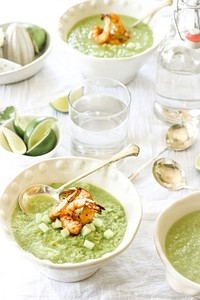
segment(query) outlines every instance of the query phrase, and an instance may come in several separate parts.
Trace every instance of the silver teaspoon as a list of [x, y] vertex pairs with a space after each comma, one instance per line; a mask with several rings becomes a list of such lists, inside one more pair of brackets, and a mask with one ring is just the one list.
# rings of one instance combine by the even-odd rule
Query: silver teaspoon
[[35, 195], [41, 194], [45, 194], [57, 200], [59, 199], [59, 194], [68, 186], [85, 177], [102, 168], [123, 158], [131, 156], [138, 156], [140, 150], [138, 146], [133, 144], [127, 147], [123, 150], [116, 154], [112, 157], [111, 158], [99, 163], [93, 168], [85, 172], [70, 180], [61, 186], [57, 189], [52, 188], [52, 187], [45, 184], [37, 184], [29, 186], [23, 191], [20, 194], [18, 198], [19, 205], [22, 210], [27, 214], [31, 213], [30, 212], [28, 208], [28, 203], [29, 199]]
[[192, 186], [187, 185], [186, 182], [185, 177], [185, 173], [184, 171], [178, 163], [168, 158], [160, 158], [154, 162], [152, 170], [154, 177], [158, 183], [162, 186], [167, 189], [174, 190], [186, 189], [195, 190], [199, 190], [199, 188], [196, 188]]

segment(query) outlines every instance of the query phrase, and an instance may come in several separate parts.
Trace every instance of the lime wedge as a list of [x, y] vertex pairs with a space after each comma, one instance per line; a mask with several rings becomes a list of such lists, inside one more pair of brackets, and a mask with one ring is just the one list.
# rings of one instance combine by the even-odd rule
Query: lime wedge
[[16, 112], [14, 118], [13, 122], [13, 126], [15, 130], [15, 131], [22, 139], [24, 136], [25, 130], [29, 122], [25, 117], [21, 116], [19, 116]]
[[20, 154], [24, 154], [26, 151], [26, 146], [24, 142], [16, 133], [9, 129], [3, 126], [2, 127], [2, 131], [8, 143], [10, 148], [11, 148], [12, 152]]
[[70, 93], [70, 97], [72, 102], [76, 101], [77, 100], [83, 96], [84, 91], [84, 87], [79, 87], [81, 88], [73, 89]]
[[57, 122], [57, 119], [52, 117], [37, 117], [30, 122], [26, 128], [24, 135], [24, 141], [28, 147], [28, 150], [32, 148], [42, 140], [47, 134], [51, 128], [54, 123]]
[[198, 156], [196, 158], [195, 162], [195, 166], [197, 170], [200, 170], [200, 154], [198, 154]]
[[9, 145], [7, 140], [1, 128], [0, 129], [0, 145], [6, 150], [12, 152], [12, 150]]
[[67, 113], [68, 111], [68, 96], [66, 95], [61, 97], [60, 97], [54, 100], [49, 103], [52, 108], [59, 112]]
[[47, 153], [54, 149], [56, 145], [57, 141], [57, 137], [55, 131], [51, 129], [49, 129], [49, 131], [44, 135], [42, 139], [26, 152], [26, 155], [31, 156], [39, 156]]

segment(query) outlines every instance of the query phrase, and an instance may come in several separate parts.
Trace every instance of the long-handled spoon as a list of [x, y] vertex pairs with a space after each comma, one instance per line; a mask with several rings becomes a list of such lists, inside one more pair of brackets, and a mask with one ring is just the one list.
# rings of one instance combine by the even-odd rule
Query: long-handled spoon
[[200, 188], [196, 188], [192, 186], [187, 185], [186, 182], [185, 177], [185, 173], [184, 171], [178, 163], [168, 158], [160, 158], [154, 162], [152, 170], [154, 177], [158, 183], [162, 186], [167, 189], [174, 190], [186, 189], [193, 190], [200, 190]]
[[169, 0], [165, 1], [159, 5], [159, 6], [155, 8], [144, 16], [136, 21], [132, 26], [132, 27], [136, 27], [137, 26], [146, 19], [146, 18], [151, 17], [156, 13], [163, 8], [167, 6], [171, 6], [173, 4], [173, 0]]
[[70, 180], [58, 188], [56, 189], [52, 188], [52, 187], [45, 184], [35, 184], [28, 187], [19, 195], [18, 200], [21, 209], [27, 214], [29, 214], [28, 206], [27, 204], [29, 199], [33, 196], [39, 194], [44, 194], [49, 195], [49, 196], [58, 200], [59, 196], [59, 195], [66, 187], [83, 178], [102, 168], [123, 158], [131, 156], [138, 156], [140, 150], [138, 146], [133, 144], [127, 147], [123, 150], [116, 154], [112, 157], [111, 158], [99, 163], [94, 167], [93, 168], [86, 171], [74, 178]]
[[180, 151], [184, 150], [188, 148], [193, 144], [196, 137], [198, 131], [196, 126], [189, 123], [187, 124], [174, 124], [170, 126], [166, 134], [165, 139], [167, 146], [166, 148], [165, 148], [150, 159], [139, 168], [136, 172], [129, 176], [129, 178], [131, 181], [135, 179], [144, 168], [146, 167], [157, 158], [166, 151], [169, 150]]

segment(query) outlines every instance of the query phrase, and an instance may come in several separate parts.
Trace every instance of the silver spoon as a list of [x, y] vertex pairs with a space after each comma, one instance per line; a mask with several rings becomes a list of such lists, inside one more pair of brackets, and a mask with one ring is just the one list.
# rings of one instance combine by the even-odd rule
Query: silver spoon
[[116, 154], [112, 157], [111, 158], [97, 164], [98, 165], [89, 170], [85, 172], [70, 180], [58, 188], [56, 189], [52, 188], [52, 187], [45, 184], [38, 184], [32, 185], [28, 187], [23, 191], [19, 194], [18, 200], [20, 207], [26, 214], [30, 213], [28, 210], [27, 206], [27, 202], [31, 196], [33, 196], [39, 194], [46, 194], [53, 198], [57, 200], [59, 199], [59, 195], [66, 187], [83, 178], [102, 168], [123, 158], [131, 156], [138, 156], [140, 150], [138, 146], [132, 144], [127, 147], [123, 150]]
[[181, 167], [177, 162], [168, 158], [160, 158], [154, 162], [152, 170], [154, 177], [158, 183], [162, 186], [167, 189], [174, 190], [186, 189], [193, 190], [199, 190], [200, 188], [196, 188], [192, 186], [186, 185], [185, 174], [184, 170]]
[[144, 16], [136, 21], [132, 26], [132, 27], [136, 27], [137, 26], [147, 18], [149, 17], [149, 18], [153, 16], [156, 13], [163, 8], [167, 6], [171, 6], [173, 4], [173, 0], [169, 0], [165, 1], [161, 4], [148, 13]]
[[170, 126], [167, 132], [165, 137], [165, 141], [167, 146], [161, 151], [154, 156], [141, 166], [137, 171], [128, 177], [131, 181], [135, 179], [144, 168], [146, 167], [153, 161], [166, 151], [169, 150], [180, 151], [184, 150], [188, 148], [193, 144], [197, 134], [197, 126], [196, 126], [192, 124], [189, 123], [185, 124], [174, 124]]

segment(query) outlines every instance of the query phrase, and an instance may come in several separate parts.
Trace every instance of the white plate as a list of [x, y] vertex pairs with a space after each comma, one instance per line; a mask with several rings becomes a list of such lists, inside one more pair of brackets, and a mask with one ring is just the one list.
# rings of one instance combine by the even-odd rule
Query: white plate
[[[45, 30], [47, 35], [46, 42], [45, 46], [41, 54], [35, 60], [28, 64], [17, 69], [0, 73], [0, 84], [8, 84], [18, 82], [29, 78], [37, 73], [42, 67], [45, 60], [49, 54], [52, 48], [52, 44], [50, 36], [46, 29]], [[12, 23], [7, 23], [5, 24], [1, 24], [0, 27], [4, 30]], [[22, 25], [34, 25], [29, 23], [15, 22]]]

